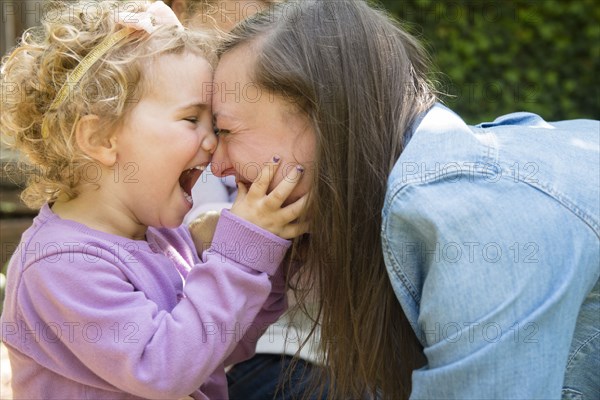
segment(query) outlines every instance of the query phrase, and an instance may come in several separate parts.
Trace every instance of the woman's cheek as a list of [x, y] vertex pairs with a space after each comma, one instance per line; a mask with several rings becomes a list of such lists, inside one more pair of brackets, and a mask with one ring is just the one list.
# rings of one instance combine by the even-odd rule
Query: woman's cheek
[[255, 162], [244, 162], [235, 166], [236, 169], [244, 179], [249, 182], [254, 182], [259, 179], [261, 173], [262, 167], [259, 163]]

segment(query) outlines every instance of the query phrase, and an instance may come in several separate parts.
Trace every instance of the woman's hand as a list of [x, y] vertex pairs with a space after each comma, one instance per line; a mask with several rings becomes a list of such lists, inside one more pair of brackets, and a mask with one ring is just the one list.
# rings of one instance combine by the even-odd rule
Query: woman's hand
[[272, 162], [265, 165], [257, 179], [252, 184], [249, 189], [244, 185], [238, 183], [238, 195], [231, 209], [232, 213], [268, 231], [285, 239], [291, 239], [307, 232], [309, 223], [301, 223], [297, 221], [306, 203], [307, 195], [284, 207], [282, 205], [299, 182], [305, 170], [301, 166], [297, 167], [295, 176], [287, 176], [267, 195], [269, 186], [279, 167], [279, 157], [274, 157]]

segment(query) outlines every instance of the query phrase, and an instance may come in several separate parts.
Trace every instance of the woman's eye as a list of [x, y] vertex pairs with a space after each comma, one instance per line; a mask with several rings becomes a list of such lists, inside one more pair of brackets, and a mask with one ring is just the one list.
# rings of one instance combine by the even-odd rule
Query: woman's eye
[[220, 129], [216, 127], [214, 128], [214, 132], [217, 137], [222, 136], [223, 136], [229, 133], [229, 131], [228, 130]]

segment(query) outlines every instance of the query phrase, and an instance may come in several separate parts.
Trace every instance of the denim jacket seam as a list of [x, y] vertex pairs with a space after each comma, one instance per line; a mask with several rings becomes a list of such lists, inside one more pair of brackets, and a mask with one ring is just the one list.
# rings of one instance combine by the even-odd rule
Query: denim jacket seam
[[547, 195], [572, 213], [591, 229], [598, 238], [600, 238], [600, 226], [588, 213], [579, 207], [567, 196], [562, 193], [555, 190], [551, 186], [542, 184], [541, 183], [537, 185], [532, 182], [527, 182], [529, 181], [519, 179], [517, 182], [525, 184]]
[[388, 257], [392, 262], [392, 268], [397, 278], [399, 278], [402, 284], [406, 289], [409, 293], [417, 305], [421, 303], [420, 302], [421, 296], [412, 283], [407, 277], [405, 272], [400, 263], [397, 259], [389, 244], [388, 235], [382, 235], [383, 239], [383, 247]]
[[489, 144], [482, 145], [485, 152], [482, 159], [492, 165], [498, 165], [499, 155], [497, 136], [489, 129], [481, 128], [479, 131], [480, 134], [484, 134], [491, 139]]
[[[570, 211], [592, 229], [596, 236], [600, 238], [600, 224], [587, 212], [576, 205], [577, 204], [567, 196], [556, 190], [551, 186], [540, 183], [536, 185], [539, 181], [533, 181], [520, 175], [514, 177], [514, 181], [523, 183], [530, 186], [535, 189], [540, 191], [552, 198], [564, 207]], [[494, 134], [485, 129], [483, 133], [488, 133], [492, 134], [492, 139], [496, 153], [495, 157], [488, 157], [494, 160], [492, 165], [500, 167], [501, 176], [510, 176], [505, 168], [500, 166], [497, 143]], [[487, 146], [490, 151], [493, 146]]]
[[[383, 209], [384, 219], [382, 227], [382, 234], [383, 248], [392, 262], [392, 267], [393, 271], [400, 280], [402, 284], [410, 294], [417, 305], [420, 304], [421, 297], [419, 292], [407, 276], [402, 266], [389, 245], [388, 234], [386, 234], [387, 221], [389, 210], [403, 191], [410, 187], [424, 186], [453, 177], [462, 176], [465, 172], [472, 173], [468, 170], [461, 169], [451, 174], [446, 174], [442, 176], [436, 175], [426, 179], [416, 178], [395, 185], [390, 188], [390, 195], [386, 196], [386, 200]], [[493, 176], [497, 174], [498, 170], [491, 171], [487, 168], [472, 171], [473, 178], [476, 174], [483, 176]], [[483, 159], [491, 159], [490, 154], [489, 145], [483, 148], [486, 150]], [[495, 167], [499, 164], [490, 164]]]
[[[540, 191], [556, 201], [576, 216], [592, 230], [596, 236], [600, 238], [600, 226], [587, 212], [579, 207], [567, 196], [555, 190], [551, 186], [538, 183], [537, 185], [529, 180], [523, 179], [519, 175], [518, 179], [513, 179], [513, 183], [522, 183]], [[442, 176], [433, 176], [430, 178], [415, 178], [405, 182], [401, 182], [391, 187], [391, 191], [392, 195], [389, 196], [389, 201], [385, 203], [388, 209], [399, 193], [410, 186], [428, 185], [442, 180], [460, 176], [468, 171], [462, 169], [451, 174], [447, 174]], [[482, 177], [492, 177], [501, 172], [501, 179], [508, 179], [502, 171], [509, 172], [502, 168], [497, 170], [498, 164], [490, 164], [495, 168], [492, 170], [486, 169], [482, 171], [473, 171], [472, 176], [478, 175]]]
[[490, 177], [497, 176], [500, 171], [496, 164], [480, 164], [488, 166], [493, 165], [493, 169], [486, 168], [477, 170], [470, 171], [469, 169], [461, 169], [457, 171], [439, 176], [440, 175], [435, 175], [429, 178], [415, 178], [393, 185], [390, 189], [390, 193], [394, 193], [388, 196], [389, 200], [386, 203], [386, 208], [389, 208], [390, 204], [394, 202], [398, 194], [410, 186], [424, 186], [451, 178], [459, 177], [467, 173], [471, 174], [473, 177], [477, 174], [478, 176], [485, 177], [485, 176]]
[[404, 186], [434, 183], [439, 180], [445, 179], [451, 177], [461, 176], [465, 173], [470, 173], [474, 176], [476, 172], [484, 175], [493, 176], [500, 172], [498, 157], [499, 158], [496, 136], [493, 132], [487, 129], [479, 129], [479, 133], [490, 137], [490, 143], [486, 144], [476, 141], [480, 147], [479, 152], [479, 157], [475, 157], [476, 161], [468, 162], [475, 166], [472, 171], [468, 168], [460, 168], [452, 173], [441, 175], [435, 174], [430, 177], [418, 177], [407, 180], [391, 187], [390, 190], [394, 195], [390, 197], [395, 197], [396, 193], [404, 189]]
[[[383, 248], [389, 258], [392, 262], [392, 269], [403, 285], [412, 297], [416, 304], [420, 304], [421, 297], [419, 292], [407, 276], [402, 265], [398, 260], [390, 246], [386, 227], [388, 218], [389, 210], [404, 190], [410, 187], [423, 186], [447, 179], [452, 177], [461, 176], [466, 171], [462, 169], [451, 174], [423, 179], [416, 178], [406, 182], [402, 182], [399, 184], [390, 188], [390, 195], [386, 196], [386, 200], [383, 209], [384, 219], [382, 227], [382, 236]], [[490, 172], [487, 168], [478, 172], [478, 174], [484, 176], [493, 176], [498, 171]], [[476, 174], [473, 171], [473, 176]]]

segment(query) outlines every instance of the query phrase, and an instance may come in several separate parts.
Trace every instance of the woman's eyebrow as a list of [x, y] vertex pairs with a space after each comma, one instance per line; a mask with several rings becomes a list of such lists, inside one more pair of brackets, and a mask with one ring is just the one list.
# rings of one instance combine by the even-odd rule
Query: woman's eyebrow
[[228, 121], [237, 122], [239, 122], [239, 119], [228, 113], [224, 113], [218, 111], [213, 113], [213, 119], [216, 123], [217, 119], [224, 119]]
[[227, 118], [228, 116], [227, 114], [217, 111], [215, 112], [213, 112], [213, 116], [215, 119], [220, 118]]

